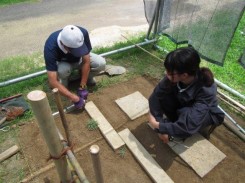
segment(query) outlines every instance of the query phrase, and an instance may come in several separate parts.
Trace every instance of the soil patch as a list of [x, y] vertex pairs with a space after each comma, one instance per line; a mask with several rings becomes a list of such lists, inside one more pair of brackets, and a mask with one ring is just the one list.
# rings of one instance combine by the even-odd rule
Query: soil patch
[[[217, 128], [211, 136], [210, 142], [223, 152], [227, 157], [202, 179], [185, 163], [165, 144], [161, 142], [156, 133], [151, 130], [147, 125], [147, 115], [144, 115], [132, 121], [117, 105], [115, 101], [117, 99], [138, 91], [144, 96], [148, 98], [158, 81], [149, 77], [142, 76], [133, 79], [129, 81], [114, 85], [110, 87], [102, 89], [89, 95], [89, 101], [93, 101], [101, 112], [114, 128], [118, 132], [128, 127], [138, 140], [155, 159], [171, 178], [175, 182], [214, 182], [218, 183], [229, 182], [243, 182], [245, 179], [244, 165], [245, 152], [244, 154], [245, 146], [243, 141], [242, 141], [222, 125]], [[104, 178], [104, 182], [119, 183], [127, 182], [130, 183], [148, 183], [152, 181], [127, 148], [123, 158], [118, 151], [114, 151], [105, 140], [99, 130], [90, 131], [85, 127], [90, 118], [86, 111], [80, 112], [74, 111], [66, 115], [67, 121], [70, 123], [71, 131], [73, 138], [75, 154], [85, 174], [90, 182], [96, 182], [92, 165], [92, 162], [89, 151], [89, 147], [94, 144], [100, 145], [100, 157]], [[36, 120], [23, 126], [20, 126], [19, 139], [25, 159], [26, 165], [23, 165], [25, 173], [29, 175], [51, 164], [52, 161], [47, 162], [48, 150], [46, 145], [40, 132]], [[43, 182], [43, 177], [49, 177], [52, 182], [60, 182], [54, 167], [28, 182]], [[56, 117], [55, 120], [60, 131], [64, 135], [61, 125], [60, 117]]]

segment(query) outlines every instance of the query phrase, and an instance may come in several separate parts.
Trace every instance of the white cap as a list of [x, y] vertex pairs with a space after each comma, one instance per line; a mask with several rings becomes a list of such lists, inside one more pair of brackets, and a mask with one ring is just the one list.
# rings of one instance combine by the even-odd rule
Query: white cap
[[73, 25], [68, 25], [64, 27], [60, 34], [60, 39], [64, 45], [70, 48], [77, 48], [82, 46], [84, 42], [84, 38], [83, 34], [79, 28]]
[[68, 25], [63, 28], [64, 29], [60, 32], [59, 37], [60, 41], [66, 46], [70, 48], [69, 51], [70, 49], [71, 54], [75, 56], [76, 57], [80, 57], [84, 55], [88, 54], [88, 51], [89, 52], [87, 47], [85, 43], [84, 45], [84, 36], [81, 30], [77, 27], [73, 25]]

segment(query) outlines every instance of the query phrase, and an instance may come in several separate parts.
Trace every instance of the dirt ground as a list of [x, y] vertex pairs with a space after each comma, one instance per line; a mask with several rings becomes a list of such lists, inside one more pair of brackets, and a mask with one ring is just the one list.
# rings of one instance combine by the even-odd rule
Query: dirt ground
[[[191, 182], [220, 183], [228, 182], [237, 183], [242, 183], [245, 179], [245, 152], [245, 143], [222, 125], [217, 128], [211, 136], [210, 141], [227, 156], [227, 157], [202, 179], [182, 160], [170, 149], [168, 145], [162, 143], [155, 132], [150, 129], [147, 125], [147, 115], [142, 116], [132, 121], [117, 105], [115, 100], [137, 91], [141, 92], [147, 99], [158, 81], [148, 77], [142, 76], [123, 83], [117, 84], [107, 88], [101, 89], [97, 92], [90, 94], [88, 100], [93, 102], [118, 133], [128, 127], [139, 141], [171, 178], [174, 182], [181, 183]], [[73, 111], [65, 116], [70, 125], [73, 138], [75, 154], [86, 176], [90, 182], [96, 182], [89, 150], [90, 145], [97, 144], [100, 148], [100, 159], [105, 183], [148, 183], [153, 182], [133, 156], [127, 147], [123, 158], [120, 155], [119, 150], [115, 152], [105, 140], [99, 130], [90, 131], [85, 127], [90, 118], [86, 111], [81, 112]], [[46, 145], [40, 132], [36, 121], [20, 126], [18, 138], [22, 149], [22, 154], [20, 159], [11, 161], [23, 166], [24, 171], [28, 176], [45, 168], [49, 169], [27, 182], [43, 182], [43, 177], [48, 177], [54, 183], [59, 182], [55, 167], [49, 168], [53, 160], [47, 162], [48, 150]], [[61, 125], [60, 117], [56, 117], [55, 120], [59, 129], [64, 134]]]

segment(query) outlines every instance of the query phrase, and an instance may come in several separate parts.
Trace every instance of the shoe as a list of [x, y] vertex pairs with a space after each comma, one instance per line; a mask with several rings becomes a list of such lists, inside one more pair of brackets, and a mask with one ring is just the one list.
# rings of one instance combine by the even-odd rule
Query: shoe
[[88, 86], [96, 86], [96, 82], [94, 78], [95, 77], [90, 77], [92, 78], [88, 78], [87, 85]]
[[210, 138], [211, 133], [214, 131], [217, 126], [218, 125], [213, 124], [211, 125], [210, 125], [201, 129], [199, 132], [200, 134], [204, 136], [208, 141]]

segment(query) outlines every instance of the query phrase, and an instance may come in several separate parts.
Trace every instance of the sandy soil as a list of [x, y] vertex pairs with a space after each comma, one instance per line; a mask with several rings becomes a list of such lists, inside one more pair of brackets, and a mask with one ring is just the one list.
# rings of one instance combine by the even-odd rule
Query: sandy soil
[[[243, 141], [242, 141], [222, 125], [217, 128], [211, 136], [210, 142], [228, 156], [203, 178], [201, 178], [185, 163], [165, 144], [162, 143], [157, 136], [147, 125], [147, 115], [142, 116], [132, 121], [127, 116], [116, 104], [115, 100], [137, 91], [141, 92], [147, 99], [158, 81], [147, 77], [138, 77], [129, 81], [111, 86], [90, 94], [88, 100], [93, 101], [98, 108], [115, 129], [118, 132], [128, 127], [135, 136], [146, 149], [155, 159], [171, 178], [175, 182], [193, 182], [222, 183], [226, 182], [241, 183], [245, 180], [244, 166], [245, 152], [245, 146]], [[100, 145], [100, 156], [104, 181], [109, 183], [144, 183], [153, 182], [127, 148], [124, 157], [120, 156], [119, 151], [114, 151], [105, 140], [99, 130], [90, 131], [85, 127], [90, 118], [86, 111], [80, 112], [75, 111], [65, 115], [70, 125], [73, 138], [75, 154], [85, 174], [90, 182], [95, 182], [94, 171], [93, 172], [92, 162], [89, 151], [89, 147], [94, 144]], [[37, 123], [34, 121], [20, 127], [18, 138], [22, 148], [22, 158], [11, 162], [17, 164], [21, 161], [24, 172], [28, 175], [50, 165], [52, 161], [47, 162], [48, 150], [40, 132]], [[52, 182], [59, 182], [55, 168], [54, 167], [39, 175], [29, 182], [43, 182], [43, 177], [49, 177]], [[63, 132], [61, 125], [60, 117], [56, 117], [55, 120], [59, 129]], [[9, 172], [9, 179], [11, 176], [11, 172]]]

